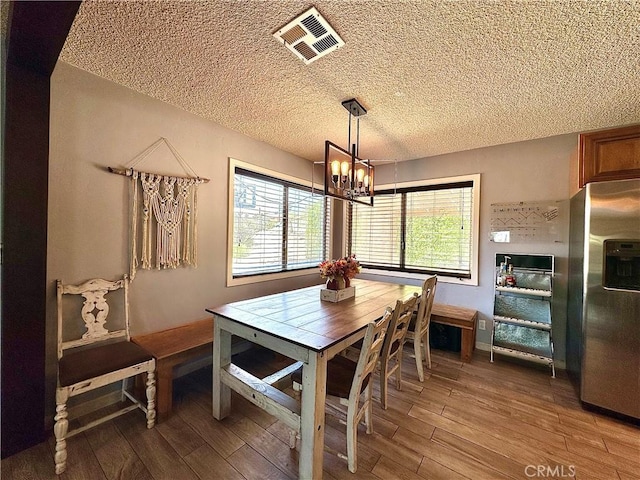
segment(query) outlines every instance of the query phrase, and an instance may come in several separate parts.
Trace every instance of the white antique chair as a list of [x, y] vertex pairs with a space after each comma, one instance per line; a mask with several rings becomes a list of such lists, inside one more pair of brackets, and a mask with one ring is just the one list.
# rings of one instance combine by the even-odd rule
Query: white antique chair
[[[347, 459], [349, 471], [355, 474], [357, 467], [357, 433], [358, 427], [364, 416], [364, 423], [367, 435], [373, 433], [372, 418], [373, 414], [372, 379], [378, 363], [380, 354], [392, 315], [391, 309], [387, 308], [382, 318], [377, 322], [368, 324], [359, 357], [357, 362], [342, 356], [338, 355], [328, 361], [327, 370], [327, 413], [338, 413], [340, 423], [346, 425], [347, 431], [347, 455], [332, 450], [325, 446], [325, 449], [343, 459]], [[302, 388], [302, 368], [298, 368], [292, 375], [294, 390], [299, 392]], [[295, 448], [295, 431], [291, 438], [291, 448]]]
[[437, 283], [437, 278], [435, 275], [425, 280], [420, 297], [417, 313], [409, 324], [409, 328], [405, 337], [403, 345], [407, 342], [413, 342], [415, 359], [419, 380], [424, 382], [423, 359], [423, 352], [429, 369], [431, 369], [431, 362], [429, 340], [429, 332], [431, 312], [434, 300]]
[[[126, 274], [122, 279], [114, 282], [101, 279], [93, 279], [79, 285], [64, 284], [58, 279], [57, 288], [58, 340], [57, 345], [58, 368], [54, 433], [56, 438], [55, 455], [55, 471], [58, 475], [65, 471], [67, 458], [66, 439], [92, 427], [137, 408], [142, 409], [146, 414], [147, 427], [152, 428], [155, 423], [155, 359], [141, 348], [130, 341], [128, 292], [129, 278]], [[113, 413], [70, 431], [67, 416], [67, 402], [69, 398], [122, 380], [122, 400], [129, 398], [133, 403]], [[146, 372], [146, 406], [126, 390], [126, 379]], [[111, 302], [114, 311], [118, 305], [121, 314], [119, 330], [107, 330], [106, 323], [110, 308], [107, 302], [107, 295], [111, 301], [120, 298], [121, 302]], [[72, 316], [65, 314], [72, 304], [79, 309], [82, 301], [81, 311]]]
[[381, 352], [380, 359], [380, 382], [381, 396], [380, 401], [383, 409], [387, 409], [388, 385], [388, 380], [395, 374], [395, 384], [397, 389], [401, 391], [402, 373], [402, 348], [408, 329], [418, 298], [418, 294], [416, 293], [406, 300], [401, 299], [397, 300]]

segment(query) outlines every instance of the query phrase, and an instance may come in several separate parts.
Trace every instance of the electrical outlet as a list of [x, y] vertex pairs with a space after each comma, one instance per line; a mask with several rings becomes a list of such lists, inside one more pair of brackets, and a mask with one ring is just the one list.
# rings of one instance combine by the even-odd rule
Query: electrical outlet
[[483, 319], [482, 319], [478, 321], [478, 326], [479, 330], [485, 330], [486, 328], [486, 321]]

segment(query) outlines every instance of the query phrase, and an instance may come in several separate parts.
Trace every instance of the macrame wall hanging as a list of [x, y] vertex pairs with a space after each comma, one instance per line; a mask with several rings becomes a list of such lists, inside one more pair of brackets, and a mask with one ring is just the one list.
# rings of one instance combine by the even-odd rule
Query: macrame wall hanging
[[[130, 198], [131, 202], [130, 211], [131, 218], [130, 227], [130, 276], [133, 281], [138, 267], [145, 269], [156, 269], [175, 268], [181, 265], [197, 267], [197, 191], [199, 184], [209, 182], [209, 179], [200, 178], [180, 155], [166, 138], [162, 137], [129, 162], [126, 169], [108, 167], [110, 172], [131, 177]], [[164, 142], [188, 175], [185, 177], [164, 175], [137, 170], [133, 168], [156, 150]]]

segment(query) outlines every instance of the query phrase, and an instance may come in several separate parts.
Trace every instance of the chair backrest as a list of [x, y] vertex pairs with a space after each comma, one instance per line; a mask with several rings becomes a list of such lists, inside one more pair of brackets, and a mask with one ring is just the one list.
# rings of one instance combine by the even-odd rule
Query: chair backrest
[[368, 324], [359, 357], [349, 397], [350, 402], [356, 402], [359, 397], [362, 390], [362, 385], [375, 371], [379, 357], [389, 325], [393, 313], [390, 307], [387, 307], [382, 318], [376, 322]]
[[414, 310], [419, 297], [415, 292], [412, 296], [405, 300], [401, 299], [397, 300], [389, 326], [388, 330], [381, 353], [382, 358], [388, 358], [394, 355], [399, 349], [406, 334]]
[[[114, 282], [102, 279], [92, 279], [78, 285], [64, 284], [61, 280], [57, 280], [57, 304], [58, 336], [57, 349], [58, 359], [62, 358], [64, 350], [90, 344], [121, 337], [130, 340], [129, 325], [129, 308], [128, 295], [129, 279], [128, 275], [124, 275], [122, 279]], [[68, 321], [68, 316], [63, 314], [63, 295], [78, 295], [84, 298], [79, 317], [83, 320], [85, 331], [80, 338], [68, 339], [64, 332], [66, 327], [67, 331], [78, 332], [78, 325], [71, 325]], [[124, 327], [110, 331], [105, 326], [110, 307], [105, 297], [108, 293], [122, 289], [122, 294], [114, 296], [122, 298], [122, 313], [124, 317]], [[79, 318], [76, 313], [73, 318]]]
[[422, 338], [425, 334], [429, 327], [431, 313], [434, 300], [437, 283], [437, 278], [435, 275], [425, 280], [423, 284], [422, 291], [420, 298], [416, 319], [415, 330], [415, 334]]

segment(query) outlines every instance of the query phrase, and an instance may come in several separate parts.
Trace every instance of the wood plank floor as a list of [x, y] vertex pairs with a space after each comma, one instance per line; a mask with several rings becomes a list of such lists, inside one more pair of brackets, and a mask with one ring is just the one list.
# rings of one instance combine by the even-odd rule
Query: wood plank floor
[[[487, 352], [476, 352], [471, 363], [461, 364], [456, 353], [434, 350], [432, 368], [423, 384], [418, 381], [413, 360], [405, 355], [403, 391], [390, 387], [389, 409], [385, 411], [376, 404], [374, 422], [375, 433], [367, 436], [361, 428], [358, 437], [358, 472], [351, 475], [344, 461], [329, 453], [324, 456], [324, 479], [378, 479], [382, 480], [546, 478], [605, 479], [623, 480], [640, 479], [640, 429], [636, 426], [582, 409], [564, 371], [552, 380], [548, 368], [501, 357], [490, 363]], [[202, 369], [176, 381], [173, 417], [148, 431], [141, 412], [135, 411], [70, 439], [68, 443], [68, 467], [61, 480], [132, 479], [136, 480], [231, 479], [288, 479], [297, 477], [298, 452], [288, 449], [288, 428], [240, 397], [233, 396], [233, 414], [219, 423], [211, 417], [211, 369]], [[1, 461], [1, 479], [54, 479], [53, 440], [46, 442]], [[344, 451], [346, 443], [344, 428], [334, 418], [327, 416], [326, 444], [334, 450]], [[267, 376], [275, 359], [263, 352], [260, 364], [264, 371], [254, 371], [257, 376]]]

